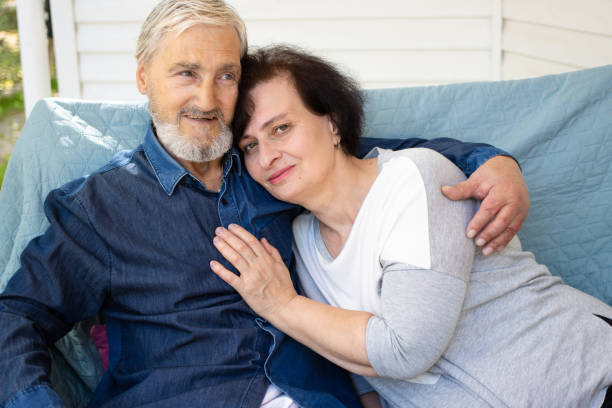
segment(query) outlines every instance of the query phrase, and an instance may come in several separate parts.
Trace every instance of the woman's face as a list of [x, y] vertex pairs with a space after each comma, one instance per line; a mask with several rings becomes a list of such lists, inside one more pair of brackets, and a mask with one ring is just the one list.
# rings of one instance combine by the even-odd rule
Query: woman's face
[[286, 74], [273, 78], [254, 87], [250, 94], [255, 107], [252, 117], [239, 141], [239, 146], [244, 153], [246, 167], [253, 178], [267, 189], [272, 195], [281, 200], [296, 203], [303, 203], [318, 192], [322, 183], [330, 172], [339, 154], [343, 154], [341, 149], [334, 148], [340, 139], [335, 126], [328, 115], [318, 116], [309, 111], [302, 101], [293, 83]]

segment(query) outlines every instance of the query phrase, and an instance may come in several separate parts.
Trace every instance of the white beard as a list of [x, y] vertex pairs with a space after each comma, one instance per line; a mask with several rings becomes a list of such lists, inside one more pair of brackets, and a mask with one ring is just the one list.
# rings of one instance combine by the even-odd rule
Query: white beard
[[[233, 135], [230, 128], [226, 125], [222, 115], [218, 115], [216, 120], [218, 120], [221, 126], [218, 134], [212, 137], [192, 138], [181, 133], [177, 124], [168, 123], [159, 118], [159, 115], [150, 109], [150, 111], [159, 141], [167, 151], [178, 158], [192, 162], [206, 162], [214, 160], [222, 156], [232, 147]], [[207, 143], [201, 139], [211, 141]]]

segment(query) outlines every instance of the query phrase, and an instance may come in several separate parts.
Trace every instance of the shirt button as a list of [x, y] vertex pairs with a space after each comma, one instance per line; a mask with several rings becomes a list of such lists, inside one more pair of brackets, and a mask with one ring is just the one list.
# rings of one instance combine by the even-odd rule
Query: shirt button
[[221, 200], [222, 205], [226, 206], [228, 204], [227, 200], [223, 197]]

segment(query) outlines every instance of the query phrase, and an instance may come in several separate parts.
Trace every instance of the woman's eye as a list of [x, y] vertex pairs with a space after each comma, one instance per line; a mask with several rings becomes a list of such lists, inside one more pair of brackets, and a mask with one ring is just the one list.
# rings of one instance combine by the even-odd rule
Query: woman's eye
[[283, 125], [276, 126], [273, 130], [273, 133], [276, 134], [282, 134], [286, 132], [289, 128], [289, 125], [285, 124], [281, 124]]
[[243, 152], [248, 153], [254, 149], [256, 147], [257, 143], [255, 142], [251, 142], [244, 144], [242, 147]]

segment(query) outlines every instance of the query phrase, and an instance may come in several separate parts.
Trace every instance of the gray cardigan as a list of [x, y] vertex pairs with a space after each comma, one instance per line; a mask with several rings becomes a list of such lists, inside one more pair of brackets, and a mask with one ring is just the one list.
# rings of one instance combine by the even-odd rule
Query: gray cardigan
[[[457, 168], [437, 153], [424, 149], [412, 149], [399, 152], [375, 150], [370, 155], [379, 155], [379, 166], [399, 155], [407, 156], [417, 165], [423, 182], [388, 189], [388, 196], [376, 199], [392, 199], [396, 188], [425, 188], [429, 234], [422, 239], [429, 240], [431, 263], [429, 270], [407, 264], [381, 264], [380, 296], [383, 311], [369, 320], [366, 335], [366, 344], [369, 360], [380, 377], [366, 379], [391, 406], [454, 407], [555, 407], [600, 406], [607, 388], [612, 384], [612, 327], [594, 314], [612, 317], [612, 307], [561, 282], [561, 278], [551, 276], [546, 267], [537, 263], [531, 253], [523, 252], [517, 237], [500, 253], [485, 258], [464, 235], [465, 228], [475, 209], [472, 202], [451, 202], [440, 194], [440, 185], [458, 182], [462, 177]], [[320, 256], [329, 257], [317, 229], [303, 226], [318, 225], [312, 214], [304, 214], [294, 223], [295, 246], [301, 283], [309, 297], [322, 301], [328, 301], [306, 271], [322, 266], [307, 256], [307, 246], [315, 246]], [[427, 371], [438, 378], [433, 384], [412, 382], [408, 379]], [[400, 215], [385, 213], [386, 218]], [[382, 214], [364, 214], [380, 218]]]

